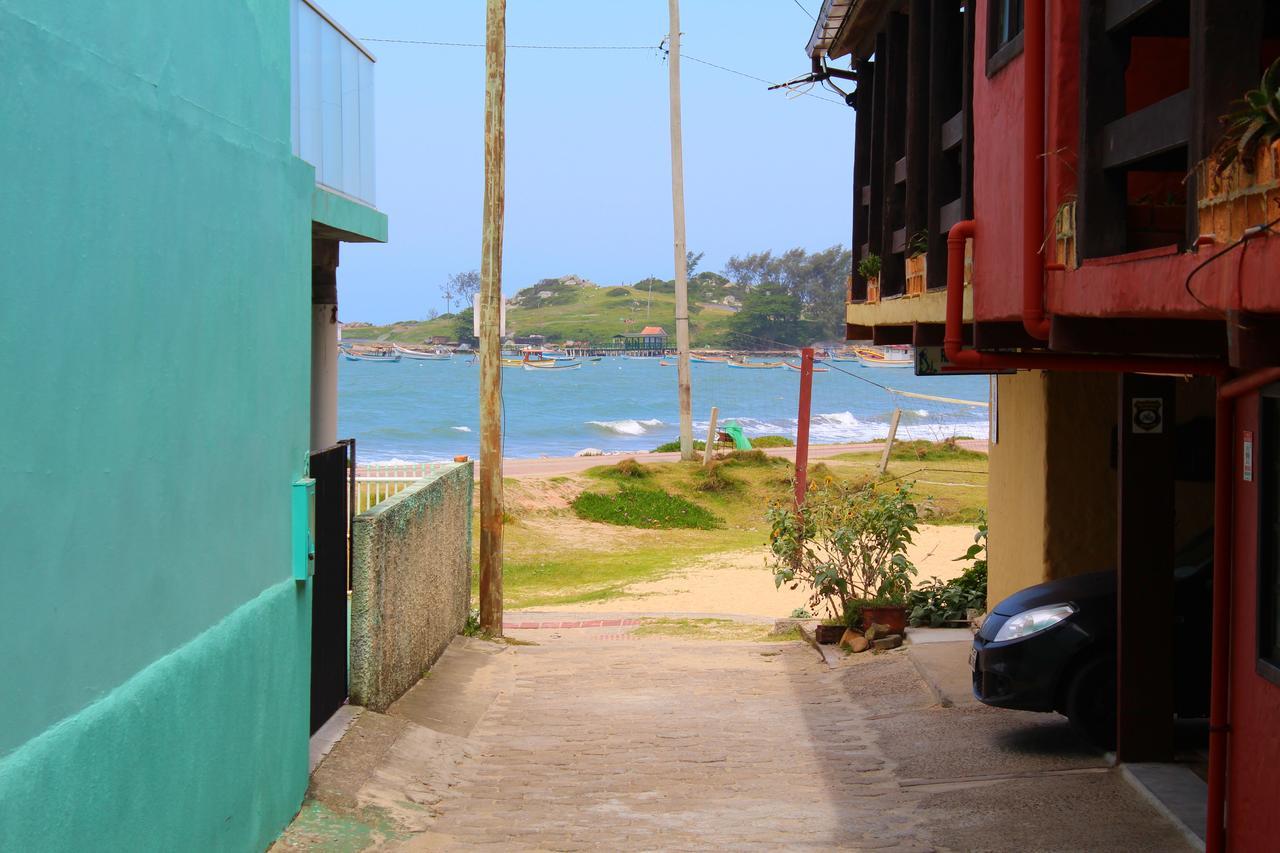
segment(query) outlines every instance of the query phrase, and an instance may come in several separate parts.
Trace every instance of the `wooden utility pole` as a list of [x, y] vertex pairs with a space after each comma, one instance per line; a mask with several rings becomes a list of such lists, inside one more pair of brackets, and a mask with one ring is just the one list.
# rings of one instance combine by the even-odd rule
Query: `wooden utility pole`
[[797, 511], [803, 509], [807, 488], [807, 475], [813, 375], [814, 365], [814, 348], [808, 347], [802, 350], [799, 398], [798, 403], [797, 434], [795, 464], [795, 500]]
[[669, 16], [670, 26], [668, 46], [670, 121], [675, 270], [675, 318], [678, 358], [677, 369], [680, 418], [680, 443], [682, 460], [689, 461], [694, 458], [691, 407], [691, 383], [689, 349], [687, 260], [686, 247], [682, 147], [680, 89], [680, 45], [679, 0], [669, 0]]
[[501, 636], [503, 626], [503, 522], [502, 417], [500, 343], [501, 277], [504, 212], [505, 163], [505, 22], [506, 0], [487, 0], [484, 165], [485, 172], [480, 303], [480, 400], [481, 410], [480, 489], [480, 620], [482, 630], [493, 636]]

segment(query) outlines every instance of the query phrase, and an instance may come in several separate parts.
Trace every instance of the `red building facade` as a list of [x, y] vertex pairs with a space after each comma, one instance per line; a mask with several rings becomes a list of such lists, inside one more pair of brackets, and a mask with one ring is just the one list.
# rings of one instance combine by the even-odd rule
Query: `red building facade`
[[[852, 204], [854, 257], [847, 318], [849, 338], [940, 349], [955, 368], [998, 372], [997, 417], [1024, 418], [1027, 388], [1042, 402], [1030, 431], [1041, 440], [1046, 532], [1027, 546], [1044, 578], [1082, 571], [1100, 553], [1112, 554], [1120, 575], [1118, 750], [1121, 762], [1173, 758], [1172, 694], [1179, 686], [1179, 661], [1168, 659], [1172, 553], [1191, 536], [1212, 526], [1215, 540], [1214, 596], [1203, 617], [1212, 624], [1213, 685], [1208, 768], [1208, 849], [1273, 850], [1280, 828], [1280, 472], [1280, 149], [1268, 143], [1223, 169], [1216, 149], [1224, 132], [1221, 120], [1280, 56], [1280, 3], [1250, 0], [826, 0], [808, 47], [815, 75], [852, 90], [846, 100], [857, 112]], [[1027, 478], [1025, 426], [1008, 420], [992, 456], [992, 476]], [[1162, 407], [1168, 429], [1143, 436], [1133, 418], [1139, 407]], [[1054, 544], [1063, 518], [1091, 526], [1078, 545]], [[992, 488], [993, 584], [1001, 521]]]

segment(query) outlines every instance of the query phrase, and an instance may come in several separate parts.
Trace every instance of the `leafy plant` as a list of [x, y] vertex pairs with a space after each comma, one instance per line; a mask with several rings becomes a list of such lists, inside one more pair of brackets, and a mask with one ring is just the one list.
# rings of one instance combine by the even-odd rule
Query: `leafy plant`
[[1212, 155], [1220, 175], [1239, 161], [1247, 171], [1252, 172], [1259, 148], [1280, 137], [1280, 58], [1263, 73], [1258, 88], [1246, 92], [1242, 98], [1233, 104], [1233, 110], [1219, 119], [1225, 128], [1223, 137], [1215, 148]]
[[468, 614], [462, 630], [463, 635], [469, 637], [475, 637], [483, 635], [480, 623], [480, 615], [479, 610], [470, 610]]
[[987, 570], [986, 547], [988, 529], [985, 514], [980, 519], [973, 543], [956, 561], [970, 561], [971, 565], [957, 578], [944, 583], [934, 576], [912, 591], [908, 597], [911, 608], [909, 619], [912, 625], [926, 625], [938, 627], [947, 623], [966, 619], [969, 609], [985, 610], [987, 593]]
[[811, 482], [802, 513], [786, 502], [769, 508], [771, 560], [776, 585], [798, 589], [802, 584], [810, 590], [810, 607], [824, 606], [830, 617], [849, 624], [850, 613], [860, 612], [859, 602], [905, 603], [917, 570], [905, 554], [918, 525], [918, 513], [908, 485], [903, 484], [891, 492], [878, 491], [873, 484], [856, 485], [827, 478]]
[[[655, 448], [653, 452], [679, 452], [681, 449], [679, 440], [664, 443]], [[695, 439], [693, 442], [693, 450], [701, 450], [705, 449], [705, 442], [700, 440]]]
[[792, 447], [795, 445], [794, 440], [786, 436], [774, 435], [767, 435], [764, 436], [750, 438], [753, 448]]
[[865, 279], [871, 279], [879, 277], [881, 270], [881, 259], [879, 255], [873, 254], [869, 254], [860, 260], [857, 265], [857, 271], [860, 276]]
[[812, 617], [812, 613], [806, 608], [795, 608], [791, 614], [791, 618], [798, 619], [808, 619]]
[[906, 253], [908, 257], [915, 257], [926, 254], [928, 250], [928, 231], [923, 229], [918, 231], [909, 239], [906, 249]]

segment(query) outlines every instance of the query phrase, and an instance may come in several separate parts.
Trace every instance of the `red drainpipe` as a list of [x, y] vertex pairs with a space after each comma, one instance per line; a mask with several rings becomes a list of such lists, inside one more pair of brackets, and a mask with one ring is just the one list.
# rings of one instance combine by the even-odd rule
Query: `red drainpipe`
[[1025, 4], [1024, 21], [1024, 95], [1023, 128], [1024, 144], [1022, 265], [1023, 281], [1023, 297], [1022, 320], [1028, 334], [1039, 340], [1049, 340], [1050, 325], [1045, 310], [1044, 276], [1045, 266], [1041, 253], [1045, 240], [1045, 166], [1046, 70], [1046, 17], [1045, 0], [1030, 0]]

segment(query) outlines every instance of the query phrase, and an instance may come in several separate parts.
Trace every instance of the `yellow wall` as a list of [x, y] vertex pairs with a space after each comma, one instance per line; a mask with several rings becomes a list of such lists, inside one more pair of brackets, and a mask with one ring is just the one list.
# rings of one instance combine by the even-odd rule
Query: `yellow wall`
[[992, 606], [1019, 589], [1041, 582], [1045, 577], [1045, 491], [1047, 396], [1045, 375], [1040, 372], [1026, 372], [996, 377], [994, 424], [989, 466], [988, 605]]
[[1047, 462], [1046, 579], [1114, 568], [1117, 557], [1117, 474], [1112, 464], [1112, 443], [1118, 408], [1119, 376], [1109, 373], [1054, 373], [1049, 376]]

